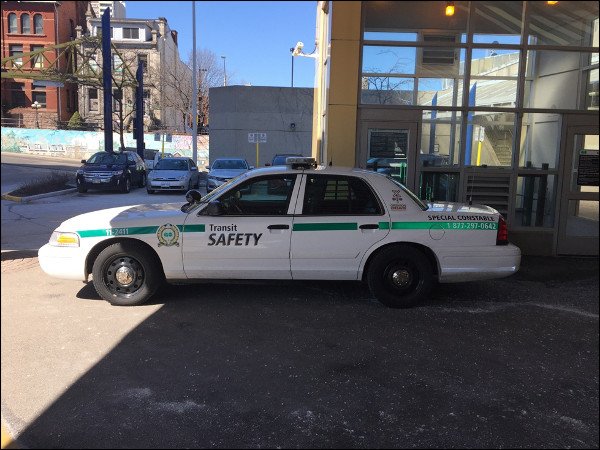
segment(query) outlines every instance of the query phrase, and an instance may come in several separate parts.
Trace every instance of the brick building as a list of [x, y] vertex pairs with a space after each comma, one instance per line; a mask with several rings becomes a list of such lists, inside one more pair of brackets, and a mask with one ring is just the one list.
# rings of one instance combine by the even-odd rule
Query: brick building
[[[23, 54], [74, 40], [76, 27], [85, 25], [85, 14], [88, 5], [88, 1], [2, 1], [2, 58]], [[62, 122], [68, 121], [77, 108], [78, 87], [75, 83], [57, 86], [45, 81], [37, 81], [26, 78], [3, 78], [1, 83], [2, 113], [3, 124], [11, 124], [34, 128], [36, 124], [36, 112], [31, 106], [36, 100], [41, 106], [37, 112], [39, 128], [53, 128]], [[30, 64], [33, 69], [47, 67], [58, 58], [58, 51], [48, 51], [42, 56], [29, 61], [26, 55], [20, 60], [20, 64]], [[66, 59], [63, 55], [56, 63], [57, 71], [68, 72]]]

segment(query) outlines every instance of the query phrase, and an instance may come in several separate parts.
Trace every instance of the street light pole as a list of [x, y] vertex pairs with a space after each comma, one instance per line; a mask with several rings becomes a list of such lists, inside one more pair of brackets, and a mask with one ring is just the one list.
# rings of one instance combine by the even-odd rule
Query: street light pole
[[223, 86], [227, 86], [226, 68], [225, 62], [226, 56], [221, 56], [222, 60], [223, 58], [224, 74], [224, 82]]
[[293, 51], [294, 53], [294, 48], [290, 48], [290, 52], [292, 53], [292, 57], [291, 74], [291, 85], [292, 89], [294, 85], [293, 79], [294, 81], [294, 58]]
[[38, 110], [43, 106], [36, 100], [32, 105], [32, 107], [35, 111], [35, 127], [39, 129]]

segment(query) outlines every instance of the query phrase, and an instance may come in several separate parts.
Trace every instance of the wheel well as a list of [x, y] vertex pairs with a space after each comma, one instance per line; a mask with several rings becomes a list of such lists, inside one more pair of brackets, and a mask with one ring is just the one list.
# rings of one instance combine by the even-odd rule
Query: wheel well
[[439, 274], [439, 267], [437, 259], [433, 251], [428, 247], [424, 245], [412, 242], [393, 242], [395, 243], [390, 243], [383, 246], [374, 251], [368, 258], [363, 270], [362, 275], [362, 280], [365, 281], [368, 273], [369, 267], [375, 257], [384, 250], [393, 247], [411, 247], [417, 249], [423, 253], [429, 261], [433, 270], [433, 274], [436, 278]]
[[92, 272], [94, 263], [99, 254], [106, 248], [111, 245], [120, 242], [124, 242], [133, 243], [138, 246], [146, 248], [154, 256], [155, 262], [160, 268], [163, 277], [164, 279], [164, 269], [156, 251], [147, 243], [137, 239], [125, 238], [116, 238], [112, 239], [106, 240], [100, 242], [93, 247], [88, 254], [86, 260], [85, 275], [86, 279]]

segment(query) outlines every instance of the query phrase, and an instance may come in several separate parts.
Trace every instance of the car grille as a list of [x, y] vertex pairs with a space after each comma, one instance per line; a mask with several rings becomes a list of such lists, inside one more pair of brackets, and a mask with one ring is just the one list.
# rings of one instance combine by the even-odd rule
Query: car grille
[[99, 180], [102, 182], [109, 182], [112, 176], [112, 171], [104, 171], [102, 172], [84, 173], [83, 176], [86, 182], [93, 182]]

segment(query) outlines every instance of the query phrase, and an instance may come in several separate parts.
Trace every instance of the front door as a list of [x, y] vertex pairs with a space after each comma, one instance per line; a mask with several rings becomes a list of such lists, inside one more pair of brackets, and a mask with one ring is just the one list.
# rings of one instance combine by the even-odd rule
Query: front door
[[291, 274], [289, 257], [293, 218], [294, 201], [297, 191], [295, 187], [296, 175], [281, 174], [250, 179], [223, 192], [215, 198], [219, 203], [218, 211], [209, 215], [206, 210], [188, 215], [184, 226], [183, 237], [183, 257], [184, 269], [188, 278], [249, 279], [257, 278], [272, 279], [291, 279]]
[[566, 149], [564, 155], [562, 193], [560, 205], [557, 250], [558, 255], [592, 255], [597, 256], [599, 252], [599, 128], [597, 124], [586, 126], [569, 126], [567, 118], [566, 137], [565, 143]]

